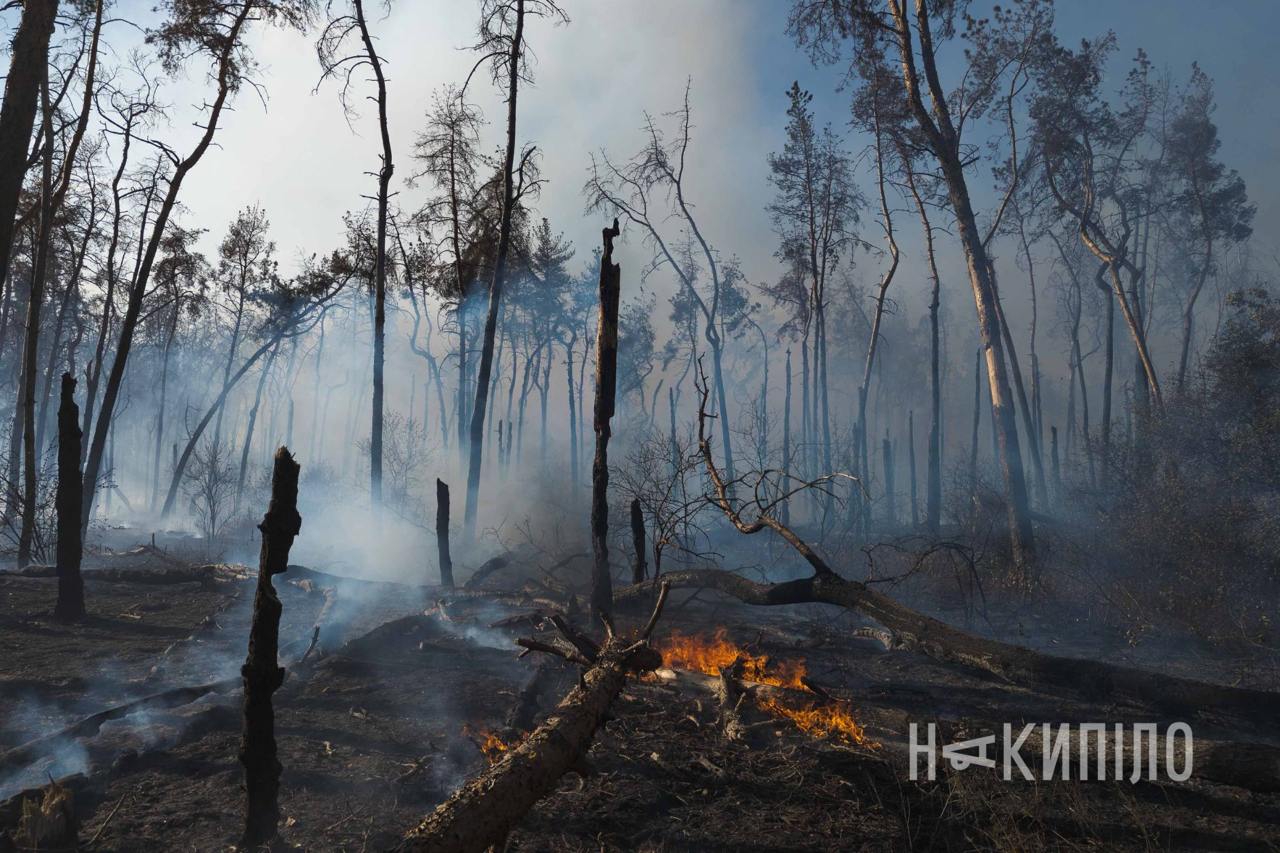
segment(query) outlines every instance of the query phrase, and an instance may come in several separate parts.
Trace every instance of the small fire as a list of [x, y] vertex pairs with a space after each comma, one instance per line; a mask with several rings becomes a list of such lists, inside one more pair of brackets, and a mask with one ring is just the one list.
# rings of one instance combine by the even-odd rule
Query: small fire
[[857, 722], [852, 713], [852, 707], [845, 700], [836, 700], [829, 704], [807, 709], [791, 708], [769, 697], [760, 697], [759, 702], [760, 707], [771, 714], [789, 719], [801, 730], [814, 737], [837, 740], [868, 747], [875, 747], [875, 743], [868, 738], [862, 726]]
[[[804, 680], [807, 671], [804, 661], [774, 661], [766, 655], [750, 655], [729, 640], [724, 629], [720, 627], [711, 639], [673, 632], [669, 640], [660, 646], [665, 668], [696, 671], [708, 675], [719, 675], [721, 669], [740, 661], [740, 676], [743, 680], [783, 688], [807, 690]], [[801, 730], [814, 737], [839, 740], [864, 746], [875, 746], [854, 716], [852, 706], [844, 700], [834, 700], [826, 704], [807, 708], [792, 707], [771, 696], [759, 696], [756, 701], [761, 709], [777, 717], [788, 719]]]
[[496, 763], [513, 747], [501, 739], [496, 732], [488, 730], [474, 730], [467, 726], [463, 726], [463, 732], [477, 747], [482, 753], [490, 764]]
[[727, 639], [725, 628], [719, 628], [711, 640], [674, 632], [666, 643], [661, 646], [664, 666], [671, 669], [685, 669], [715, 676], [741, 658], [741, 677], [748, 681], [796, 689], [806, 689], [802, 681], [807, 672], [803, 662], [774, 662], [766, 655], [752, 656]]

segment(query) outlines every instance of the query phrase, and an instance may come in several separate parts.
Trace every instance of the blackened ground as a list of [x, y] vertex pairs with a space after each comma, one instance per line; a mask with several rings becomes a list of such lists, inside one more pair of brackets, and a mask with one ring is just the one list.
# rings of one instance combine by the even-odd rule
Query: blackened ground
[[[727, 742], [721, 734], [714, 697], [694, 680], [649, 678], [632, 683], [615, 706], [616, 717], [596, 739], [586, 780], [573, 775], [529, 814], [509, 840], [511, 850], [1015, 850], [1280, 849], [1280, 796], [1209, 784], [1004, 783], [973, 769], [925, 786], [905, 781], [906, 770], [876, 751], [817, 740], [748, 708], [751, 721], [767, 721], [752, 747]], [[328, 640], [320, 663], [295, 666], [326, 601], [314, 585], [291, 583], [288, 574], [277, 579], [285, 610], [280, 644], [291, 674], [275, 699], [282, 777], [282, 835], [289, 843], [315, 851], [383, 850], [487, 761], [477, 744], [488, 730], [500, 731], [534, 663], [517, 659], [511, 639], [529, 628], [490, 629], [506, 611], [471, 607], [449, 608], [453, 622], [421, 613], [430, 603], [412, 593], [341, 591], [326, 615]], [[234, 674], [244, 656], [250, 580], [156, 586], [95, 581], [89, 571], [86, 596], [94, 619], [84, 626], [62, 626], [50, 620], [55, 584], [51, 579], [0, 577], [0, 748], [20, 744], [123, 700]], [[1100, 707], [1045, 691], [1018, 688], [849, 636], [857, 620], [822, 607], [767, 609], [673, 595], [659, 632], [708, 633], [721, 625], [744, 648], [780, 659], [803, 658], [814, 679], [851, 700], [873, 739], [902, 742], [907, 720], [990, 721], [1148, 721], [1140, 707]], [[74, 784], [87, 850], [225, 850], [239, 837], [241, 809], [238, 694], [233, 692], [109, 727], [86, 743], [87, 775]], [[571, 686], [574, 672], [565, 666], [545, 691], [544, 712]], [[1054, 634], [1082, 643], [1067, 623], [1041, 629], [1036, 640], [1053, 647]], [[1236, 733], [1227, 719], [1197, 729], [1197, 735], [1226, 737]], [[1246, 739], [1272, 741], [1276, 733], [1249, 731]], [[45, 763], [27, 772], [60, 774]]]

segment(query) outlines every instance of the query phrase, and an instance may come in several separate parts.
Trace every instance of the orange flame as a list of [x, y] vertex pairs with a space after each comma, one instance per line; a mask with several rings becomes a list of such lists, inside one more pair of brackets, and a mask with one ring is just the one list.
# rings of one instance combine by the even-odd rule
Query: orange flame
[[463, 726], [463, 732], [477, 747], [482, 753], [490, 764], [496, 763], [513, 747], [502, 740], [495, 732], [487, 730], [474, 730], [469, 726]]
[[[708, 675], [719, 675], [720, 670], [741, 659], [741, 679], [777, 687], [808, 690], [803, 680], [807, 671], [804, 661], [773, 661], [766, 655], [750, 655], [728, 639], [725, 629], [719, 628], [711, 639], [673, 632], [670, 638], [660, 646], [665, 668], [696, 671]], [[835, 700], [827, 704], [809, 708], [792, 707], [771, 696], [757, 696], [757, 703], [761, 709], [777, 717], [788, 719], [802, 731], [814, 737], [839, 740], [865, 746], [875, 746], [855, 718], [850, 704], [843, 700]]]
[[725, 628], [719, 628], [712, 639], [688, 636], [675, 631], [661, 647], [664, 666], [671, 669], [682, 669], [700, 672], [709, 675], [718, 675], [721, 668], [728, 667], [741, 657], [741, 677], [745, 680], [781, 687], [805, 689], [802, 680], [806, 674], [804, 661], [790, 661], [774, 662], [766, 655], [750, 655], [727, 639]]

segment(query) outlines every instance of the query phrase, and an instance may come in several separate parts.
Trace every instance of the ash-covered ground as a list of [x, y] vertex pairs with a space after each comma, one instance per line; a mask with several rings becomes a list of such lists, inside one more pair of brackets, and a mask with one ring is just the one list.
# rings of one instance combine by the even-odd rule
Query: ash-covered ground
[[[634, 679], [613, 707], [614, 719], [599, 732], [581, 774], [571, 774], [521, 822], [508, 841], [510, 850], [903, 850], [913, 849], [1266, 850], [1280, 847], [1280, 794], [1196, 775], [1187, 782], [1005, 782], [982, 770], [945, 773], [935, 782], [909, 782], [904, 749], [908, 723], [938, 722], [950, 740], [997, 729], [1002, 722], [1168, 722], [1161, 713], [1136, 705], [1099, 705], [1064, 691], [1015, 685], [858, 636], [859, 618], [827, 606], [750, 607], [711, 593], [674, 592], [654, 640], [661, 649], [677, 639], [727, 642], [772, 672], [802, 673], [827, 696], [809, 699], [849, 709], [862, 733], [861, 743], [833, 731], [813, 730], [750, 699], [737, 705], [750, 737], [729, 740], [711, 676], [679, 667]], [[92, 558], [84, 571], [91, 621], [70, 627], [49, 618], [57, 581], [35, 570], [0, 578], [0, 824], [12, 829], [21, 817], [22, 792], [58, 779], [72, 791], [82, 850], [229, 850], [240, 836], [243, 807], [238, 669], [244, 658], [255, 572], [240, 566], [199, 566], [162, 542]], [[442, 599], [439, 588], [339, 580], [313, 565], [275, 578], [283, 606], [281, 661], [289, 673], [274, 702], [282, 775], [282, 839], [305, 850], [387, 850], [467, 778], [484, 770], [523, 736], [512, 724], [518, 704], [531, 700], [541, 720], [575, 684], [577, 666], [536, 655], [519, 658], [514, 638], [535, 635], [541, 607], [533, 598], [552, 559], [516, 553], [481, 585], [489, 590], [531, 590], [527, 607], [511, 596]], [[1132, 645], [1121, 634], [1056, 608], [988, 600], [985, 615], [969, 613], [970, 630], [1049, 650], [1153, 667], [1229, 684], [1275, 689], [1275, 661], [1260, 653], [1217, 651], [1165, 635]], [[1197, 738], [1280, 747], [1280, 730], [1206, 711], [1194, 724]], [[99, 712], [188, 686], [195, 689], [61, 737], [48, 738]], [[895, 592], [905, 599], [951, 600], [921, 580]], [[561, 583], [588, 569], [580, 559], [555, 569]], [[647, 614], [640, 609], [618, 615], [622, 630], [634, 629]], [[942, 616], [963, 625], [967, 611], [960, 604]]]

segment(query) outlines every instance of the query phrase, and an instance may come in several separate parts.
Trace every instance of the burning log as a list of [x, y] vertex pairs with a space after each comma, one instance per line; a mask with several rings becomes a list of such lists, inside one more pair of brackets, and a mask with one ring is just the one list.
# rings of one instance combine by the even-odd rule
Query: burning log
[[79, 456], [82, 435], [79, 425], [79, 410], [73, 398], [77, 380], [69, 373], [63, 373], [61, 383], [61, 397], [58, 413], [59, 435], [58, 458], [58, 475], [56, 495], [57, 532], [56, 556], [58, 579], [58, 595], [54, 613], [56, 618], [67, 621], [76, 621], [86, 618], [84, 587], [80, 572], [82, 553], [81, 526], [82, 477], [80, 469]]
[[[740, 532], [749, 535], [772, 529], [810, 564], [815, 573], [810, 577], [774, 584], [761, 584], [723, 570], [689, 570], [664, 574], [664, 581], [674, 588], [715, 589], [748, 604], [768, 606], [807, 603], [826, 603], [858, 611], [889, 630], [894, 647], [919, 652], [937, 660], [979, 669], [1014, 682], [1053, 685], [1055, 689], [1068, 688], [1094, 701], [1135, 700], [1172, 713], [1200, 717], [1219, 709], [1263, 727], [1275, 728], [1276, 693], [1214, 684], [1091, 660], [1053, 656], [964, 632], [905, 606], [866, 585], [840, 576], [796, 533], [770, 513], [779, 500], [756, 504], [755, 519], [747, 519], [730, 495], [728, 485], [714, 463], [706, 430], [708, 390], [705, 378], [699, 382], [699, 449], [714, 490], [713, 501]], [[646, 597], [651, 589], [645, 583], [619, 591], [616, 601]]]
[[551, 716], [519, 745], [509, 749], [491, 767], [458, 790], [406, 836], [399, 849], [421, 853], [475, 853], [503, 843], [513, 826], [544, 796], [553, 791], [563, 775], [582, 766], [596, 731], [606, 718], [609, 707], [633, 673], [655, 670], [662, 660], [648, 643], [660, 615], [669, 589], [663, 585], [651, 615], [638, 640], [628, 643], [614, 633], [606, 619], [606, 641], [588, 661], [579, 650], [594, 645], [561, 620], [557, 624], [568, 648], [562, 649], [536, 641], [521, 641], [522, 646], [558, 655], [577, 662], [584, 659], [588, 666], [576, 687], [561, 701]]
[[258, 582], [247, 656], [242, 672], [244, 687], [244, 723], [239, 758], [245, 769], [246, 811], [242, 845], [251, 848], [267, 843], [276, 836], [279, 819], [278, 790], [281, 771], [274, 734], [274, 712], [271, 695], [283, 684], [285, 670], [278, 665], [279, 625], [282, 607], [272, 583], [272, 576], [287, 571], [289, 550], [302, 525], [297, 506], [299, 466], [286, 448], [281, 446], [275, 454], [270, 505], [259, 526], [262, 536]]
[[17, 850], [24, 850], [73, 853], [79, 848], [78, 830], [79, 824], [74, 811], [72, 792], [56, 782], [52, 782], [44, 790], [41, 802], [24, 800], [22, 807], [23, 813], [13, 840]]
[[440, 582], [443, 587], [450, 588], [454, 586], [449, 538], [450, 496], [448, 484], [437, 478], [436, 488], [437, 500], [436, 529], [440, 571]]
[[594, 427], [596, 439], [592, 478], [592, 498], [590, 518], [591, 536], [594, 555], [591, 602], [593, 614], [607, 619], [612, 614], [612, 589], [607, 538], [608, 522], [608, 468], [607, 449], [611, 433], [610, 423], [615, 407], [619, 303], [620, 293], [620, 266], [612, 262], [613, 239], [620, 234], [616, 217], [612, 226], [602, 230], [603, 248], [599, 281], [600, 303], [597, 339], [596, 385], [594, 407]]

